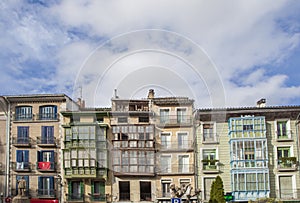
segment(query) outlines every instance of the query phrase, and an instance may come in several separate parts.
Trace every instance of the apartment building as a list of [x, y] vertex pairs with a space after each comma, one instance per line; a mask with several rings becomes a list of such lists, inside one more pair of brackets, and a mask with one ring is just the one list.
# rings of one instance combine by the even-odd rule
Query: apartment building
[[[193, 105], [194, 101], [186, 97], [164, 97], [158, 98], [154, 97], [154, 91], [150, 90], [148, 98], [150, 99], [151, 105], [151, 110], [153, 111], [154, 115], [156, 146], [156, 172], [157, 178], [156, 182], [157, 188], [156, 193], [158, 202], [170, 202], [170, 184], [172, 183], [179, 187], [182, 185], [186, 185], [190, 184], [195, 189], [194, 151], [194, 140], [193, 121], [192, 117], [193, 113]], [[182, 200], [187, 199], [183, 195]], [[198, 200], [196, 196], [194, 200]]]
[[6, 168], [8, 159], [7, 154], [8, 156], [7, 149], [8, 145], [6, 143], [7, 136], [7, 132], [8, 112], [8, 105], [5, 99], [6, 98], [0, 97], [0, 196], [1, 200], [5, 200], [3, 199], [7, 196], [6, 193], [7, 193], [6, 186], [9, 175], [6, 173], [7, 169]]
[[210, 186], [215, 177], [219, 175], [223, 180], [225, 192], [231, 193], [234, 198], [234, 202], [245, 202], [259, 198], [270, 197], [285, 202], [299, 202], [300, 198], [299, 155], [299, 137], [298, 133], [299, 125], [300, 106], [281, 106], [267, 107], [263, 104], [256, 107], [216, 109], [198, 109], [195, 116], [195, 125], [197, 137], [197, 160], [196, 164], [197, 168], [197, 172], [198, 186], [202, 191], [201, 197], [204, 202], [208, 202], [210, 195]]
[[108, 113], [110, 109], [103, 108], [95, 109], [81, 108], [80, 111], [64, 111], [60, 113], [64, 116], [63, 128], [64, 132], [63, 143], [62, 147], [63, 151], [63, 157], [62, 161], [63, 167], [63, 171], [61, 174], [64, 181], [63, 194], [65, 202], [104, 202], [109, 201], [109, 196], [106, 194], [111, 194], [111, 180], [109, 179], [108, 160], [108, 148], [109, 146], [107, 140], [109, 124], [109, 120]]
[[10, 139], [5, 140], [8, 147], [5, 152], [8, 153], [9, 167], [7, 171], [8, 176], [6, 187], [7, 195], [12, 197], [17, 195], [18, 184], [18, 180], [23, 177], [26, 181], [27, 185], [26, 193], [31, 199], [50, 200], [58, 200], [60, 197], [60, 179], [61, 167], [60, 163], [61, 155], [61, 122], [62, 119], [59, 113], [63, 110], [77, 108], [77, 106], [70, 98], [63, 94], [48, 94], [44, 95], [38, 95], [10, 96], [2, 97], [8, 107], [6, 114], [8, 121], [8, 125], [6, 129]]
[[112, 110], [110, 115], [111, 129], [112, 133], [111, 137], [112, 149], [110, 153], [111, 154], [113, 177], [114, 181], [112, 185], [112, 201], [115, 202], [141, 202], [139, 201], [151, 202], [155, 201], [156, 197], [155, 154], [155, 127], [152, 123], [153, 118], [153, 114], [150, 109], [150, 101], [147, 99], [121, 99], [117, 97], [112, 99]]

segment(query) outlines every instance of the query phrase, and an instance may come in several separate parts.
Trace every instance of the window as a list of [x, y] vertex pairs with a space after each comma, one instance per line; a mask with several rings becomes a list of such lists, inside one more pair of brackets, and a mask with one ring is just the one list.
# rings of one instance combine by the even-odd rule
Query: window
[[122, 201], [126, 201], [130, 200], [130, 182], [128, 181], [119, 181], [119, 200]]
[[53, 196], [55, 195], [54, 191], [55, 193], [54, 186], [54, 177], [38, 177], [38, 196]]
[[187, 112], [186, 108], [177, 108], [177, 123], [186, 123], [187, 121], [187, 119], [186, 110]]
[[118, 123], [127, 123], [128, 121], [128, 117], [118, 117]]
[[82, 181], [70, 181], [68, 187], [69, 191], [68, 192], [68, 196], [70, 200], [83, 200], [84, 189], [84, 185]]
[[269, 176], [268, 172], [264, 173], [265, 172], [256, 172], [258, 173], [252, 172], [237, 172], [239, 173], [234, 173], [232, 177], [233, 179], [233, 191], [242, 191], [240, 192], [249, 191], [256, 191], [260, 190], [261, 191], [265, 191], [269, 190]]
[[93, 181], [92, 184], [92, 189], [91, 187], [92, 195], [92, 199], [95, 201], [105, 201], [105, 183], [102, 181]]
[[54, 126], [43, 126], [41, 127], [42, 129], [41, 144], [52, 144], [56, 143], [54, 141]]
[[37, 158], [38, 162], [38, 169], [45, 170], [54, 169], [54, 151], [52, 150], [50, 151], [39, 151], [37, 152], [38, 160]]
[[171, 172], [171, 156], [161, 156], [161, 163], [160, 161], [161, 165], [161, 172], [163, 173], [167, 173]]
[[27, 174], [26, 176], [20, 175], [22, 176], [17, 175], [16, 178], [16, 188], [18, 193], [18, 183], [20, 179], [21, 181], [22, 177], [24, 178], [26, 182], [26, 186], [25, 193], [28, 197], [29, 193], [29, 177]]
[[278, 147], [277, 150], [277, 158], [279, 159], [285, 157], [290, 157], [290, 147]]
[[215, 141], [214, 126], [213, 124], [203, 124], [203, 141], [206, 142], [210, 142]]
[[29, 160], [29, 150], [17, 150], [16, 153], [16, 169], [19, 170], [26, 170], [30, 169]]
[[202, 158], [203, 165], [203, 169], [206, 170], [210, 169], [214, 169], [218, 168], [216, 166], [216, 150], [214, 149], [206, 149], [204, 150], [203, 151], [203, 160]]
[[169, 109], [160, 109], [160, 122], [163, 123], [169, 123]]
[[16, 114], [15, 116], [16, 120], [32, 120], [33, 117], [32, 112], [32, 107], [30, 106], [20, 106], [16, 107]]
[[186, 149], [190, 147], [188, 141], [188, 134], [186, 133], [179, 133], [177, 134], [178, 138], [178, 148], [181, 149]]
[[140, 182], [140, 201], [151, 201], [151, 182], [141, 181]]
[[164, 150], [165, 149], [171, 148], [171, 133], [161, 133], [161, 146]]
[[187, 155], [179, 155], [178, 160], [179, 158], [178, 162], [178, 166], [179, 170], [178, 172], [184, 173], [189, 172], [189, 156]]
[[57, 106], [53, 105], [48, 105], [50, 106], [40, 106], [39, 109], [39, 120], [56, 120], [57, 118]]
[[29, 127], [27, 126], [18, 126], [17, 129], [17, 144], [29, 144]]
[[149, 122], [149, 117], [147, 116], [148, 117], [144, 116], [146, 117], [139, 117], [139, 122]]
[[170, 188], [171, 180], [169, 179], [163, 179], [162, 181], [161, 179], [162, 189], [162, 197], [170, 197]]
[[277, 138], [286, 138], [288, 137], [289, 127], [289, 122], [287, 121], [276, 121], [276, 125], [277, 129], [276, 130], [277, 134]]

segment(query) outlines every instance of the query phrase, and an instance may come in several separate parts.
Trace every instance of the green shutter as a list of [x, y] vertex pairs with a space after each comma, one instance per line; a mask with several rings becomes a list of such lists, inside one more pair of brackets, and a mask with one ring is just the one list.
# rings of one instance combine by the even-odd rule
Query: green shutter
[[104, 182], [100, 182], [100, 194], [104, 195], [105, 193], [105, 183]]
[[84, 185], [83, 181], [80, 182], [81, 193], [82, 197], [84, 194]]
[[71, 197], [72, 191], [72, 185], [70, 180], [68, 183], [68, 193], [69, 197]]
[[91, 184], [91, 194], [94, 194], [94, 181], [92, 181]]

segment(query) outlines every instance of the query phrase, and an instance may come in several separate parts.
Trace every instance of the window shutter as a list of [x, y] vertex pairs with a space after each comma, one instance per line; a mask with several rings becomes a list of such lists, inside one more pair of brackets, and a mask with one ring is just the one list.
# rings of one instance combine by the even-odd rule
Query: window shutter
[[24, 162], [29, 162], [29, 151], [28, 150], [24, 150]]
[[51, 153], [50, 162], [54, 162], [54, 155], [55, 155], [53, 150], [52, 152], [51, 150]]
[[105, 183], [104, 182], [100, 182], [100, 194], [103, 195], [105, 194]]
[[16, 155], [16, 161], [18, 162], [22, 162], [23, 160], [23, 154], [22, 150], [17, 150]]
[[37, 151], [37, 161], [40, 162], [42, 161], [42, 152], [41, 151]]
[[50, 189], [54, 189], [54, 177], [52, 177], [54, 176], [50, 177]]
[[95, 192], [94, 187], [96, 186], [94, 185], [95, 183], [96, 182], [92, 181], [91, 188], [91, 194], [94, 194]]
[[81, 195], [84, 194], [84, 185], [82, 181], [80, 183], [80, 193]]
[[68, 183], [68, 194], [69, 198], [71, 198], [72, 192], [72, 183], [70, 180]]

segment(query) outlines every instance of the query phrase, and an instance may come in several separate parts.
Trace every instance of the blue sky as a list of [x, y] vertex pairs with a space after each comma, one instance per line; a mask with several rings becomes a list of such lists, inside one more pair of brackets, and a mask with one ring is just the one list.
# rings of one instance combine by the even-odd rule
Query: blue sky
[[267, 105], [300, 105], [300, 73], [299, 69], [300, 59], [300, 2], [290, 0], [282, 1], [260, 0], [246, 1], [230, 0], [225, 2], [220, 0], [204, 1], [173, 1], [169, 0], [157, 2], [145, 0], [138, 1], [128, 0], [124, 1], [56, 0], [5, 0], [0, 2], [0, 27], [1, 31], [0, 46], [0, 54], [1, 72], [0, 77], [1, 95], [52, 93], [64, 93], [75, 99], [80, 96], [80, 91], [82, 87], [82, 95], [89, 106], [108, 106], [116, 88], [120, 97], [129, 98], [137, 98], [146, 97], [148, 89], [154, 88], [157, 96], [188, 96], [196, 100], [196, 107], [252, 106], [261, 98], [267, 98]]

